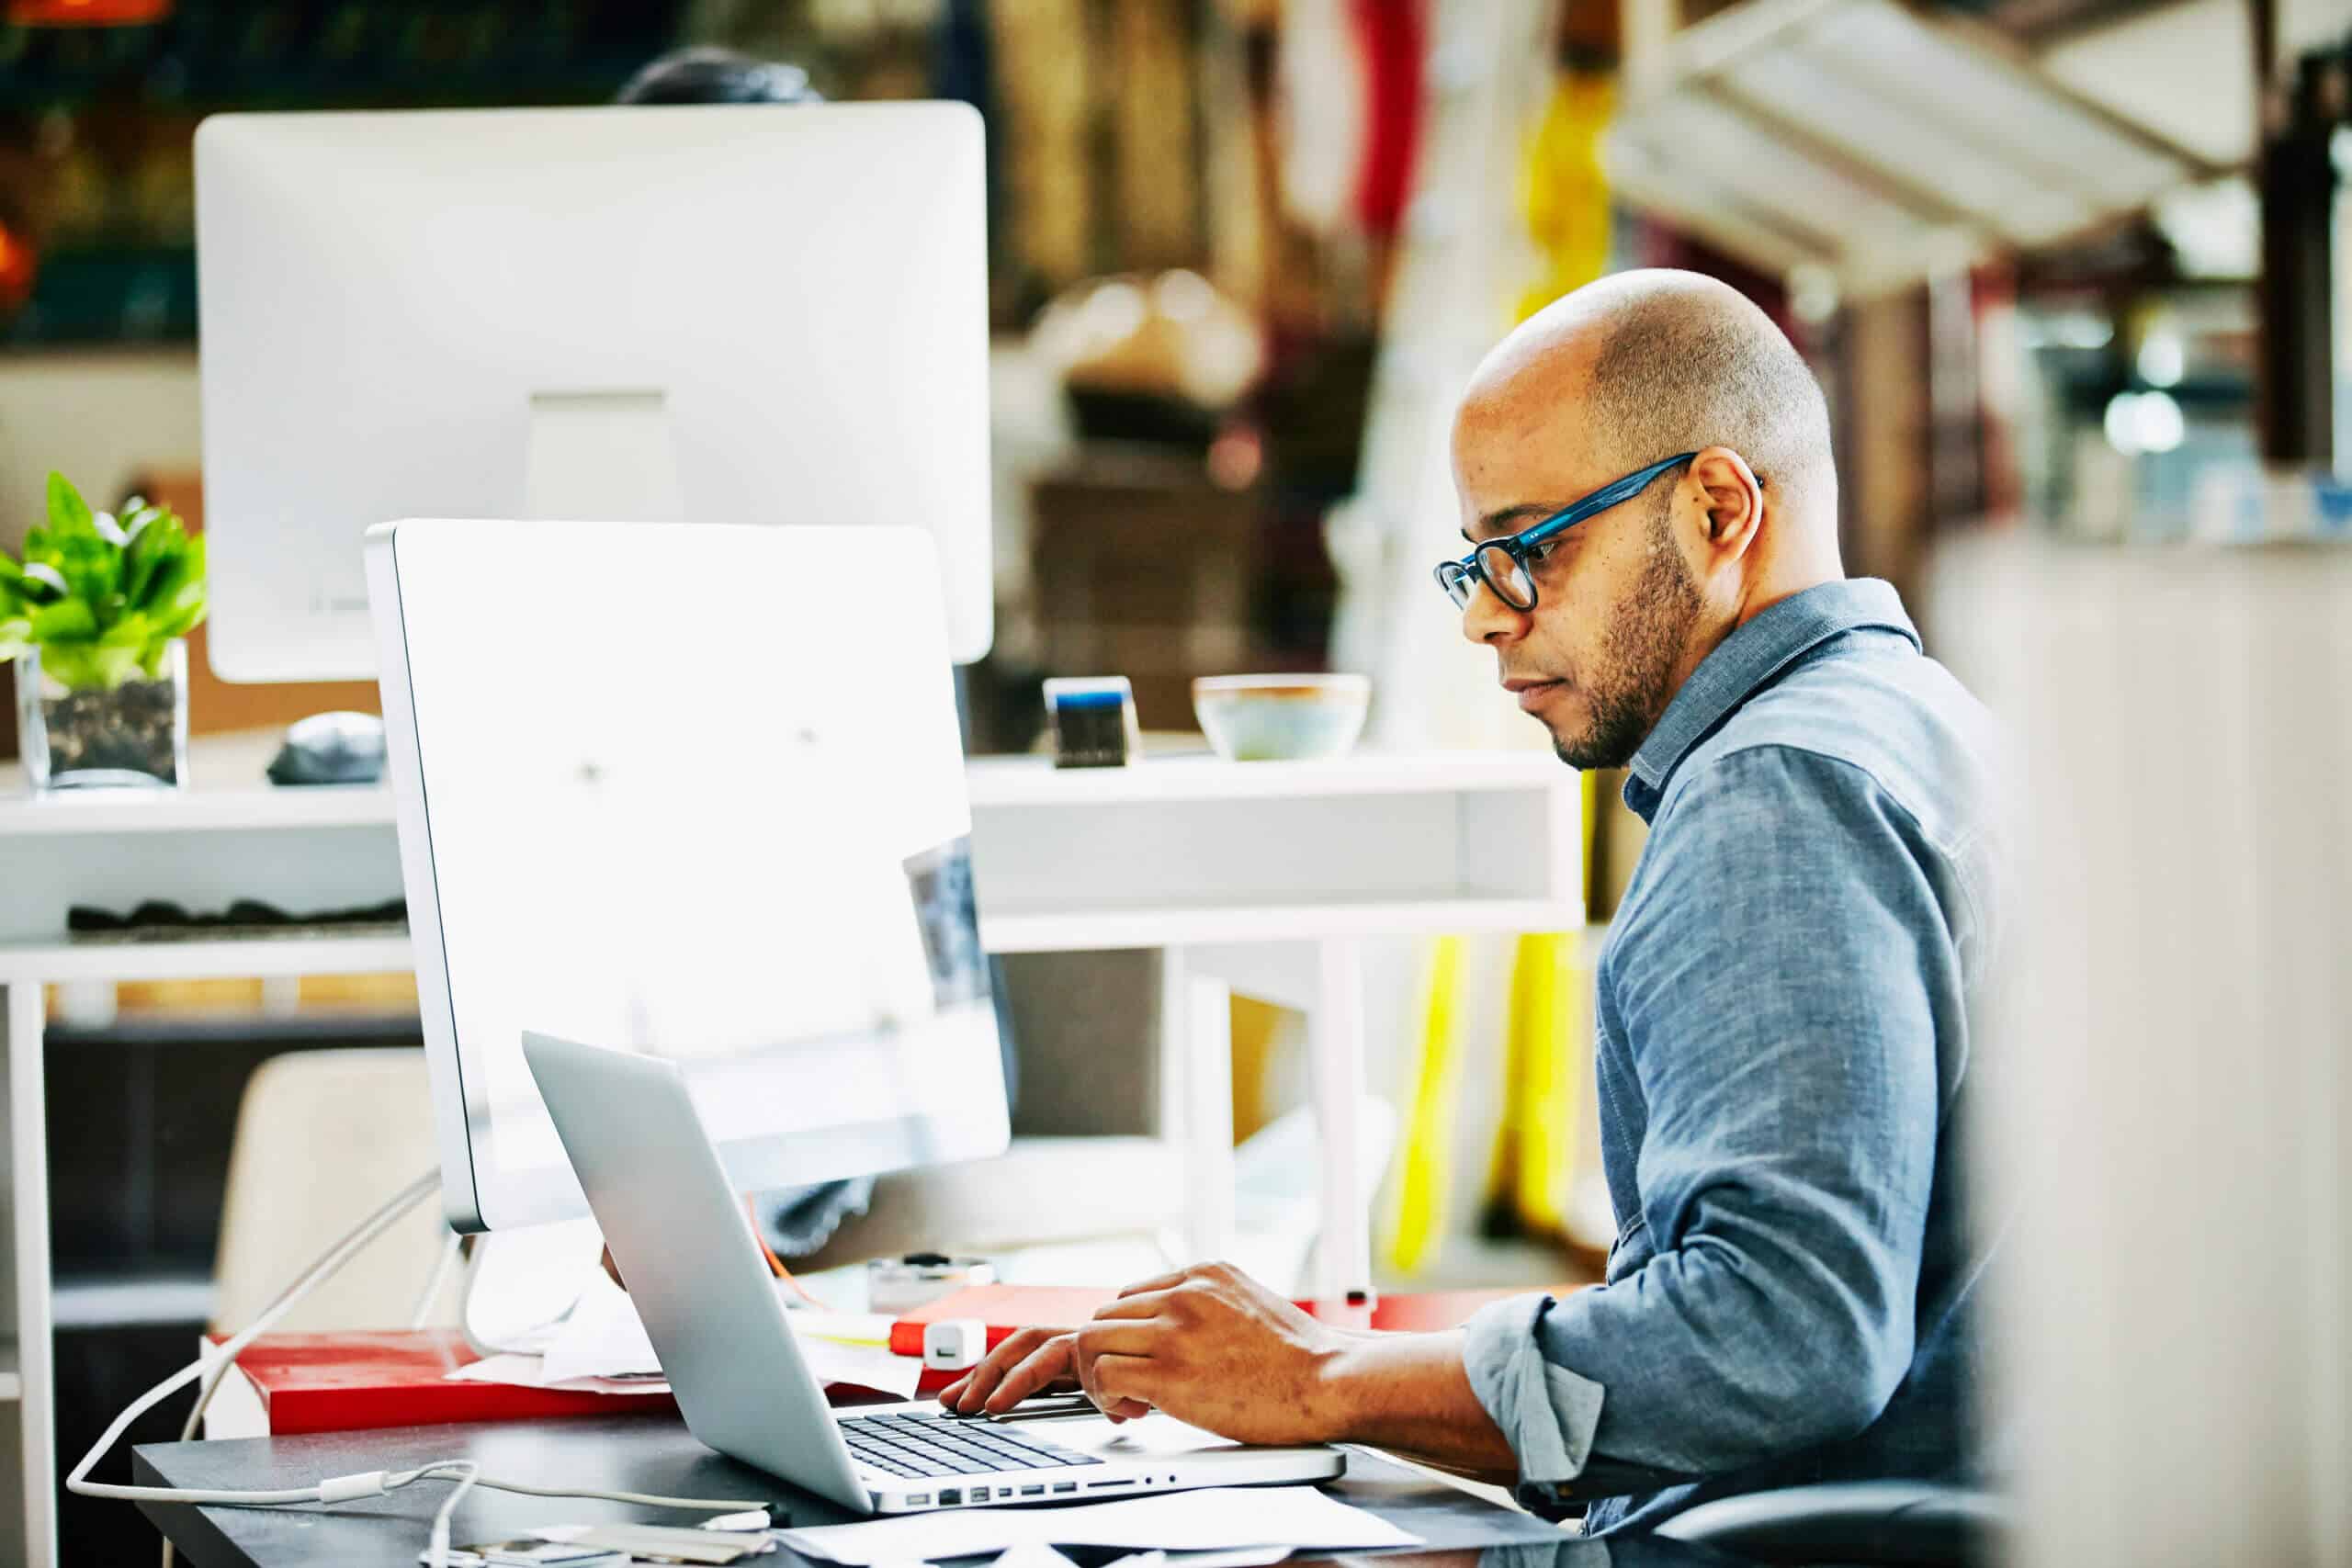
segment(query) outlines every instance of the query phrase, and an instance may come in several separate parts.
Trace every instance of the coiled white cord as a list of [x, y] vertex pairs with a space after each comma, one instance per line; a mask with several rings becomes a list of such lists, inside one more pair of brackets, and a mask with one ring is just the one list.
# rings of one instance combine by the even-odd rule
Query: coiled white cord
[[327, 1505], [381, 1495], [426, 1480], [452, 1480], [458, 1483], [434, 1517], [428, 1561], [433, 1568], [447, 1568], [449, 1522], [458, 1503], [475, 1486], [537, 1496], [582, 1498], [715, 1513], [768, 1508], [767, 1500], [677, 1498], [640, 1494], [538, 1486], [482, 1476], [475, 1461], [455, 1458], [401, 1472], [376, 1472], [326, 1478], [311, 1486], [264, 1491], [208, 1491], [95, 1483], [87, 1476], [138, 1417], [211, 1370], [182, 1435], [188, 1438], [212, 1395], [243, 1350], [283, 1318], [303, 1297], [382, 1235], [438, 1186], [438, 1172], [429, 1172], [411, 1184], [349, 1233], [283, 1292], [254, 1323], [220, 1346], [214, 1359], [200, 1358], [135, 1400], [116, 1418], [67, 1476], [67, 1490], [80, 1495], [135, 1502], [164, 1502], [211, 1506], [278, 1506], [313, 1503]]

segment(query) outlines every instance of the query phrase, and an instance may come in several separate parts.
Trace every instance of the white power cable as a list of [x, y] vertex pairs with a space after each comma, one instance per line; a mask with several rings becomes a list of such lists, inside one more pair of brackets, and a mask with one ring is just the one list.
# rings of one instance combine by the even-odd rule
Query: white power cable
[[444, 1468], [444, 1473], [456, 1471], [458, 1483], [436, 1511], [430, 1529], [426, 1561], [430, 1568], [447, 1568], [450, 1539], [450, 1522], [456, 1509], [467, 1494], [480, 1483], [479, 1466], [470, 1461]]
[[87, 1476], [137, 1418], [210, 1370], [211, 1374], [187, 1423], [190, 1429], [238, 1357], [308, 1293], [378, 1238], [439, 1184], [437, 1171], [418, 1179], [342, 1239], [280, 1294], [254, 1322], [218, 1348], [217, 1361], [202, 1357], [141, 1395], [119, 1415], [66, 1478], [67, 1490], [80, 1495], [135, 1502], [166, 1502], [208, 1506], [278, 1506], [310, 1503], [331, 1504], [382, 1495], [426, 1480], [454, 1480], [458, 1483], [436, 1512], [428, 1560], [433, 1568], [447, 1568], [449, 1518], [466, 1494], [476, 1486], [537, 1496], [583, 1498], [713, 1513], [770, 1508], [767, 1500], [678, 1498], [641, 1494], [530, 1485], [481, 1475], [476, 1461], [457, 1457], [403, 1472], [376, 1472], [326, 1478], [310, 1486], [260, 1491], [193, 1490], [95, 1483]]
[[[438, 1179], [430, 1172], [412, 1184], [336, 1244], [330, 1253], [356, 1241], [352, 1257], [364, 1248], [379, 1231], [379, 1223], [387, 1228], [428, 1195]], [[238, 1363], [225, 1344], [186, 1418], [179, 1436], [182, 1442], [194, 1439], [213, 1398]], [[323, 1259], [286, 1286], [266, 1306], [254, 1330], [277, 1320], [280, 1314], [338, 1267]], [[165, 1537], [161, 1549], [160, 1568], [175, 1568], [175, 1544]], [[438, 1291], [441, 1276], [439, 1269], [426, 1292], [426, 1303]]]
[[[283, 1292], [254, 1322], [220, 1348], [220, 1374], [213, 1378], [214, 1386], [243, 1349], [282, 1318], [300, 1298], [376, 1239], [437, 1184], [437, 1174], [428, 1173], [414, 1181], [347, 1235]], [[87, 1481], [88, 1473], [135, 1419], [209, 1370], [209, 1362], [201, 1358], [137, 1399], [118, 1416], [68, 1475], [67, 1489], [78, 1495], [130, 1501], [198, 1501], [196, 1497], [166, 1489], [122, 1486]], [[285, 1494], [237, 1494], [237, 1499], [257, 1503], [318, 1501], [317, 1487]]]
[[456, 1232], [451, 1230], [445, 1237], [434, 1269], [416, 1303], [409, 1326], [413, 1331], [425, 1327], [449, 1273], [459, 1255], [463, 1238]]

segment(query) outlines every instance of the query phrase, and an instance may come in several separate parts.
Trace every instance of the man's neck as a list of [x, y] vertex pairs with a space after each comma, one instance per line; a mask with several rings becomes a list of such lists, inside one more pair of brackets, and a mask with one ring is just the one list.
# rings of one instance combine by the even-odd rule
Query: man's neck
[[1759, 583], [1742, 602], [1730, 625], [1724, 627], [1717, 642], [1776, 604], [1803, 592], [1829, 582], [1844, 581], [1845, 573], [1834, 555], [1826, 564], [1801, 572], [1776, 574], [1769, 583]]
[[1833, 552], [1829, 560], [1805, 570], [1776, 572], [1754, 583], [1730, 616], [1713, 625], [1685, 650], [1659, 714], [1652, 717], [1652, 727], [1704, 660], [1734, 633], [1775, 604], [1825, 583], [1844, 581], [1843, 571]]

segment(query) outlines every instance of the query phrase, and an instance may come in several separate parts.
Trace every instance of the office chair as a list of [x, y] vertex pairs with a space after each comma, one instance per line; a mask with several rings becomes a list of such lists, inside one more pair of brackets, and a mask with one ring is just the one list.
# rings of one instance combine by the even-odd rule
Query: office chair
[[1957, 1568], [2000, 1560], [2008, 1517], [2007, 1507], [1990, 1494], [1970, 1488], [1896, 1481], [1815, 1484], [1710, 1501], [1668, 1520], [1656, 1532], [1658, 1536], [1715, 1549], [1761, 1563], [1832, 1563], [1910, 1568]]

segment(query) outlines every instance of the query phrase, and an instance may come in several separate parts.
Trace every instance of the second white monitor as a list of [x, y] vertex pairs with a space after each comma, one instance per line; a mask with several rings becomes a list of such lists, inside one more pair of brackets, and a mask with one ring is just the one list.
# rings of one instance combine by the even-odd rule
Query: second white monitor
[[979, 117], [957, 103], [213, 116], [197, 135], [206, 498], [212, 577], [211, 662], [233, 681], [364, 678], [376, 674], [360, 541], [369, 525], [400, 516], [594, 516], [620, 521], [915, 525], [933, 535], [946, 592], [949, 652], [960, 663], [980, 658], [991, 641], [984, 155]]
[[[1001, 1153], [1008, 1137], [1000, 1041], [976, 919], [964, 772], [931, 542], [920, 530], [410, 520], [372, 530], [368, 553], [382, 656], [389, 758], [449, 1219], [464, 1230], [536, 1224], [587, 1213], [521, 1052], [526, 1031], [676, 1059], [735, 1180], [749, 1190]], [[897, 615], [877, 620], [872, 596], [885, 578], [897, 590]]]

